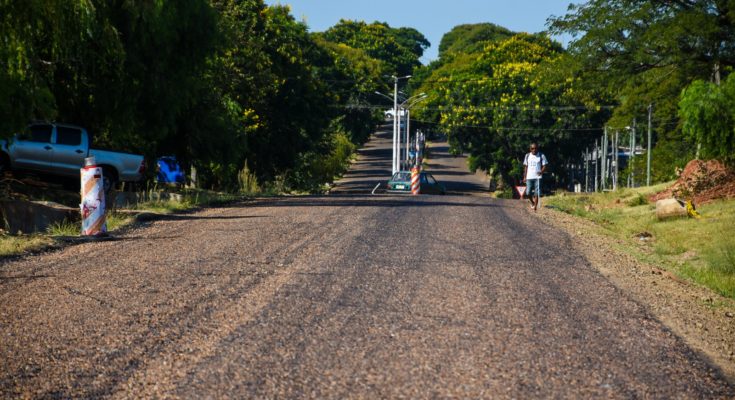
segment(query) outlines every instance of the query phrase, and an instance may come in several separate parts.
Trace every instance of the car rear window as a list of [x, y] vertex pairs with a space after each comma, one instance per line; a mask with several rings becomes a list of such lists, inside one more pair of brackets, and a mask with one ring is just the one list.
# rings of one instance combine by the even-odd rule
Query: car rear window
[[392, 180], [395, 181], [410, 181], [410, 173], [404, 172], [399, 172], [395, 174]]
[[76, 146], [81, 144], [81, 137], [82, 133], [80, 129], [71, 128], [67, 127], [61, 127], [57, 126], [57, 131], [56, 144], [65, 145]]

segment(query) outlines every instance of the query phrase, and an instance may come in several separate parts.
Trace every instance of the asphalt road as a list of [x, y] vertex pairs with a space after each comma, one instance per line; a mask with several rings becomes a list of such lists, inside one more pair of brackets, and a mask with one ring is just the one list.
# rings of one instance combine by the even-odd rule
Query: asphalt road
[[571, 251], [569, 236], [543, 223], [520, 202], [496, 200], [477, 194], [483, 181], [462, 171], [463, 159], [442, 154], [438, 145], [430, 160], [439, 179], [476, 196], [372, 196], [360, 189], [387, 179], [389, 158], [381, 159], [381, 145], [370, 143], [354, 169], [331, 195], [260, 200], [151, 222], [110, 242], [88, 243], [0, 264], [0, 397], [234, 398], [733, 398], [735, 391], [710, 364], [637, 303], [592, 268], [582, 256]]

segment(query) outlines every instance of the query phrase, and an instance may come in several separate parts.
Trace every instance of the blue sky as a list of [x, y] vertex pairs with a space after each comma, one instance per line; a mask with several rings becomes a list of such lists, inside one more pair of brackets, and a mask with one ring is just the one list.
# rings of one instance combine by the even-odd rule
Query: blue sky
[[[422, 62], [426, 63], [437, 58], [437, 48], [442, 36], [457, 25], [468, 23], [491, 22], [519, 32], [538, 32], [546, 29], [547, 17], [566, 15], [568, 4], [584, 2], [577, 0], [439, 0], [432, 1], [403, 0], [265, 0], [267, 4], [279, 4], [290, 5], [292, 15], [298, 20], [304, 20], [313, 32], [323, 31], [336, 24], [341, 19], [362, 20], [368, 22], [378, 21], [386, 22], [393, 27], [412, 27], [420, 31], [431, 42], [432, 47], [426, 51]], [[569, 37], [555, 38], [566, 45]]]

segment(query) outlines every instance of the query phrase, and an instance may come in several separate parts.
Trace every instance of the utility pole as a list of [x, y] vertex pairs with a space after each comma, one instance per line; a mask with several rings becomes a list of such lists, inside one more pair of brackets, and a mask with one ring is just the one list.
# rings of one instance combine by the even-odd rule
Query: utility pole
[[398, 130], [399, 126], [400, 126], [398, 118], [399, 118], [398, 109], [398, 77], [393, 75], [394, 81], [394, 96], [393, 121], [394, 123], [393, 132], [392, 171], [392, 175], [396, 173], [398, 169], [396, 163], [396, 146]]
[[585, 149], [584, 150], [584, 189], [585, 193], [589, 192], [590, 190], [590, 149], [589, 147]]
[[598, 140], [596, 140], [595, 144], [594, 155], [593, 155], [595, 159], [595, 168], [594, 187], [594, 191], [597, 192], [599, 188], [598, 182], [599, 166], [599, 161], [600, 155], [599, 151]]
[[635, 187], [635, 166], [634, 162], [636, 154], [636, 150], [637, 142], [636, 144], [637, 130], [637, 120], [634, 116], [631, 137], [631, 150], [629, 159], [630, 165], [630, 183], [631, 183], [630, 187], [633, 188]]
[[406, 139], [405, 158], [407, 164], [409, 159], [410, 137], [410, 109], [406, 109], [407, 116], [406, 125]]
[[614, 168], [613, 183], [613, 190], [617, 190], [619, 169], [618, 164], [619, 159], [618, 156], [619, 150], [618, 152], [619, 140], [619, 130], [616, 130], [615, 135], [613, 149], [614, 165], [613, 163]]
[[647, 155], [647, 186], [651, 186], [651, 152], [652, 130], [652, 113], [653, 105], [649, 103], [648, 112], [648, 132]]
[[601, 188], [603, 192], [607, 189], [608, 167], [608, 130], [607, 125], [604, 129], [602, 149], [602, 165], [601, 184]]

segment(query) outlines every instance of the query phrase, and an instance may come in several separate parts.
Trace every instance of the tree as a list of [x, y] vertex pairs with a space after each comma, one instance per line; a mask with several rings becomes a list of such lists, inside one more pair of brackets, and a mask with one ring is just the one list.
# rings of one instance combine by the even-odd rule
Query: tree
[[488, 42], [496, 42], [508, 39], [516, 34], [506, 28], [490, 23], [480, 23], [478, 24], [467, 24], [455, 26], [451, 31], [445, 34], [442, 38], [438, 49], [440, 58], [448, 52], [461, 53], [471, 53], [482, 52], [484, 45]]
[[711, 83], [698, 80], [694, 82], [682, 92], [681, 99], [679, 103], [681, 116], [683, 121], [683, 129], [690, 139], [700, 145], [701, 157], [705, 159], [718, 159], [733, 164], [735, 160], [735, 154], [733, 150], [735, 146], [735, 75], [731, 73], [721, 86]]
[[[520, 177], [522, 157], [531, 141], [539, 142], [560, 173], [558, 165], [578, 156], [584, 145], [599, 131], [601, 110], [595, 98], [574, 90], [575, 82], [559, 67], [563, 65], [563, 50], [560, 45], [541, 35], [519, 34], [504, 39], [502, 34], [495, 40], [486, 41], [487, 35], [473, 35], [476, 30], [464, 25], [452, 31], [453, 37], [443, 43], [464, 43], [455, 50], [444, 52], [440, 60], [429, 66], [432, 70], [428, 75], [420, 74], [420, 87], [415, 89], [429, 94], [428, 100], [417, 111], [419, 119], [434, 124], [447, 134], [453, 152], [469, 152], [470, 169], [484, 169], [503, 182]], [[474, 44], [470, 39], [456, 36], [459, 32], [465, 32], [480, 41]], [[502, 28], [491, 26], [493, 32], [504, 32]], [[487, 26], [480, 25], [479, 32], [488, 32]]]
[[67, 99], [59, 96], [55, 92], [60, 88], [89, 81], [83, 78], [83, 69], [93, 67], [102, 73], [115, 77], [121, 57], [121, 50], [109, 22], [99, 15], [94, 3], [90, 1], [71, 2], [60, 0], [30, 0], [26, 1], [3, 1], [0, 5], [0, 32], [4, 33], [0, 46], [0, 137], [13, 135], [33, 119], [55, 119]]
[[341, 43], [330, 42], [317, 35], [316, 40], [320, 47], [325, 51], [327, 56], [318, 65], [320, 78], [329, 84], [330, 89], [334, 94], [335, 98], [334, 111], [342, 114], [339, 118], [339, 129], [346, 132], [351, 141], [356, 144], [361, 144], [368, 138], [377, 122], [375, 110], [366, 106], [374, 96], [374, 91], [384, 91], [386, 87], [381, 72], [381, 62], [367, 55], [365, 51], [353, 48]]
[[419, 59], [423, 53], [423, 50], [429, 46], [429, 41], [418, 32], [410, 28], [398, 29], [391, 28], [388, 24], [375, 22], [370, 24], [360, 21], [342, 20], [322, 34], [325, 39], [332, 42], [345, 44], [351, 47], [365, 51], [371, 57], [381, 61], [385, 64], [383, 74], [391, 74], [406, 75], [411, 73], [415, 67], [420, 65]]
[[676, 166], [683, 166], [694, 154], [691, 136], [683, 135], [678, 122], [678, 105], [680, 92], [694, 80], [717, 80], [735, 66], [735, 1], [731, 0], [654, 0], [591, 0], [584, 4], [571, 6], [567, 16], [550, 19], [550, 33], [571, 34], [576, 37], [569, 46], [569, 71], [578, 82], [579, 89], [611, 95], [618, 104], [608, 124], [614, 126], [626, 126], [636, 117], [643, 117], [649, 104], [654, 104], [653, 126], [656, 145], [663, 147], [661, 153], [678, 155], [675, 159], [653, 157], [653, 174], [661, 180], [671, 179]]

